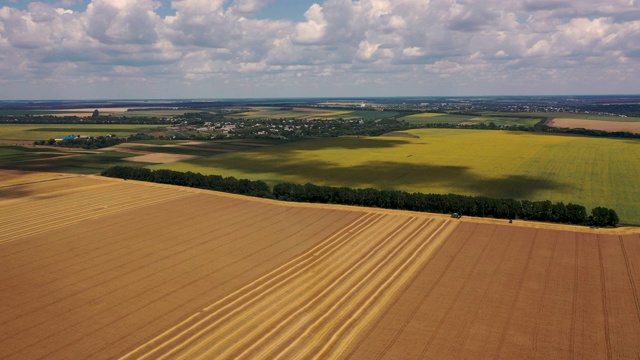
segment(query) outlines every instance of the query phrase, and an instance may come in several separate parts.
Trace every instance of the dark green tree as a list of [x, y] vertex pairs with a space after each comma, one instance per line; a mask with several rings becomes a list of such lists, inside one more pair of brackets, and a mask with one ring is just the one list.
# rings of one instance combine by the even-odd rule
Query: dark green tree
[[590, 217], [590, 221], [592, 225], [602, 227], [606, 226], [610, 226], [615, 227], [619, 220], [617, 213], [613, 209], [609, 209], [604, 207], [597, 207], [592, 210], [592, 214]]
[[567, 222], [574, 224], [585, 224], [588, 219], [586, 209], [584, 206], [570, 203], [566, 205], [567, 213]]

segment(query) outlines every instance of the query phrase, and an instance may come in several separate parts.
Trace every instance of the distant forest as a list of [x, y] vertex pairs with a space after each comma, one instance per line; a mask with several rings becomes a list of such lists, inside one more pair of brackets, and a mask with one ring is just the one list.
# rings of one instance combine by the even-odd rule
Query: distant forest
[[103, 171], [102, 176], [184, 186], [287, 201], [349, 205], [449, 214], [456, 217], [464, 215], [468, 216], [489, 217], [504, 219], [517, 219], [604, 227], [609, 226], [614, 227], [620, 222], [615, 210], [603, 207], [595, 207], [588, 216], [585, 206], [560, 202], [505, 199], [496, 199], [479, 196], [468, 196], [452, 194], [433, 194], [415, 193], [393, 190], [381, 190], [370, 188], [362, 189], [358, 188], [322, 186], [310, 184], [279, 183], [272, 188], [265, 182], [189, 172], [180, 172], [169, 170], [152, 170], [141, 168], [116, 166]]

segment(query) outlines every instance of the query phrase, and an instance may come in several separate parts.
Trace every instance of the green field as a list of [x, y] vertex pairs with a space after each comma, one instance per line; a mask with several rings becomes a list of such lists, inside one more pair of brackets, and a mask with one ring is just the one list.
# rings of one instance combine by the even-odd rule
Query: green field
[[5, 109], [0, 109], [0, 116], [23, 116], [28, 115], [35, 116], [44, 115], [48, 115], [53, 113], [53, 111], [49, 110], [27, 110]]
[[117, 125], [85, 124], [87, 125], [77, 124], [4, 124], [0, 124], [0, 139], [7, 140], [47, 140], [53, 138], [60, 138], [69, 134], [92, 136], [101, 136], [109, 134], [114, 134], [118, 136], [127, 136], [135, 134], [139, 132], [146, 132], [158, 128], [158, 125]]
[[309, 108], [295, 107], [291, 109], [283, 109], [276, 107], [253, 107], [246, 111], [225, 116], [231, 119], [337, 119], [342, 118], [347, 119], [349, 118], [368, 119], [389, 118], [398, 114], [397, 112], [389, 111], [363, 110], [352, 110], [325, 108]]
[[107, 168], [118, 165], [127, 166], [139, 166], [150, 165], [147, 163], [142, 163], [127, 161], [123, 160], [137, 155], [113, 151], [102, 151], [98, 152], [71, 150], [72, 151], [59, 151], [56, 149], [42, 147], [30, 148], [15, 146], [0, 146], [0, 168], [5, 169], [34, 171], [57, 172], [65, 172], [87, 174], [96, 174]]
[[187, 113], [211, 112], [206, 110], [192, 109], [145, 109], [143, 110], [127, 111], [111, 112], [105, 111], [104, 114], [108, 113], [114, 116], [121, 117], [125, 116], [129, 118], [134, 117], [155, 117], [159, 118], [166, 117], [172, 117], [181, 116]]
[[337, 110], [331, 109], [296, 108], [287, 109], [275, 107], [252, 107], [247, 110], [248, 111], [226, 115], [225, 117], [233, 119], [294, 119], [310, 117], [323, 117], [325, 114], [329, 116], [337, 114]]
[[399, 114], [398, 112], [390, 111], [363, 110], [355, 110], [347, 112], [349, 114], [331, 116], [331, 118], [337, 119], [338, 118], [361, 118], [367, 120], [380, 119], [385, 118], [389, 118], [395, 116]]
[[[209, 112], [209, 110], [191, 109], [157, 109], [151, 108], [128, 111], [117, 108], [113, 109], [108, 108], [100, 110], [100, 115], [108, 115], [118, 117], [163, 117], [180, 116], [186, 113]], [[27, 115], [36, 116], [46, 115], [59, 116], [76, 116], [81, 117], [90, 116], [93, 110], [88, 108], [86, 109], [62, 109], [40, 110], [26, 110], [4, 109], [0, 110], [0, 116], [23, 116]]]
[[[523, 112], [525, 113], [506, 113], [515, 116], [531, 116], [543, 118], [569, 118], [574, 119], [597, 120], [619, 122], [640, 122], [640, 117], [623, 117], [611, 115], [586, 114], [578, 113], [556, 112], [545, 112], [529, 113]], [[487, 113], [486, 116], [504, 115], [505, 113]]]
[[434, 123], [444, 123], [457, 124], [468, 121], [470, 119], [474, 116], [462, 115], [455, 115], [443, 113], [432, 113], [428, 112], [426, 113], [422, 113], [406, 116], [400, 119], [408, 123], [416, 125], [420, 125]]
[[113, 148], [125, 148], [133, 150], [138, 150], [150, 152], [161, 153], [200, 156], [207, 156], [260, 148], [284, 143], [280, 140], [266, 139], [256, 139], [248, 140], [235, 139], [231, 140], [203, 141], [169, 141], [149, 140], [123, 143]]
[[63, 172], [90, 174], [96, 174], [109, 167], [118, 165], [125, 166], [140, 166], [151, 165], [150, 163], [134, 162], [127, 159], [141, 154], [128, 152], [128, 150], [138, 150], [151, 153], [173, 154], [203, 156], [258, 149], [282, 143], [281, 141], [269, 139], [239, 140], [241, 139], [210, 142], [176, 141], [160, 140], [147, 140], [123, 143], [113, 147], [96, 150], [87, 150], [75, 148], [68, 148], [44, 146], [32, 146], [0, 145], [0, 169]]
[[55, 149], [30, 148], [19, 146], [10, 146], [0, 146], [0, 164], [12, 163], [15, 162], [22, 162], [30, 160], [53, 158], [65, 154]]
[[640, 175], [640, 141], [498, 131], [434, 129], [421, 129], [408, 131], [419, 138], [393, 137], [361, 138], [353, 137], [327, 138], [211, 156], [178, 163], [149, 166], [182, 171], [191, 171], [267, 181], [272, 184], [287, 181], [299, 183], [308, 182], [336, 186], [365, 187], [439, 193], [451, 193], [523, 199], [574, 202], [588, 207], [604, 206], [616, 209], [622, 223], [640, 224], [640, 187], [636, 185]]
[[532, 127], [534, 125], [545, 117], [533, 117], [522, 115], [505, 116], [505, 114], [488, 114], [480, 116], [464, 115], [441, 113], [435, 113], [427, 112], [407, 116], [402, 118], [405, 122], [415, 125], [419, 125], [439, 123], [444, 123], [456, 125], [459, 124], [488, 124], [492, 121], [495, 125], [502, 126], [508, 126], [519, 125]]

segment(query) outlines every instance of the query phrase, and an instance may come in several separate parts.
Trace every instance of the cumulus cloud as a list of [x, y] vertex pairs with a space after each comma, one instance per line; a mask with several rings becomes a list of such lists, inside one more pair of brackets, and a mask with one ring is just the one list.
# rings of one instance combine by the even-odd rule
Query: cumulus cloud
[[275, 0], [236, 0], [232, 7], [235, 12], [246, 15], [250, 15], [255, 14], [258, 12], [270, 3]]
[[87, 34], [102, 43], [113, 44], [147, 44], [152, 43], [158, 40], [158, 29], [161, 19], [154, 11], [161, 5], [157, 2], [153, 1], [119, 0], [94, 0], [88, 5], [87, 9], [82, 18]]
[[[490, 82], [492, 91], [503, 94], [560, 90], [584, 92], [586, 82], [594, 81], [618, 92], [637, 92], [640, 61], [640, 4], [634, 0], [583, 0], [579, 2], [560, 0], [488, 0], [481, 2], [469, 0], [319, 0], [308, 5], [302, 21], [265, 19], [257, 16], [275, 0], [90, 0], [82, 10], [77, 0], [62, 0], [54, 3], [32, 2], [25, 8], [6, 6], [0, 8], [0, 83], [17, 85], [0, 89], [0, 98], [55, 97], [59, 92], [47, 95], [47, 85], [58, 81], [71, 82], [79, 88], [104, 85], [104, 97], [113, 97], [124, 78], [146, 84], [166, 83], [168, 97], [269, 96], [289, 96], [301, 94], [324, 96], [337, 94], [337, 87], [357, 95], [396, 95], [396, 88], [413, 95], [441, 95], [443, 89], [454, 95], [483, 94]], [[561, 80], [566, 82], [561, 88], [551, 86]], [[230, 93], [220, 93], [221, 83]], [[9, 89], [25, 89], [21, 94]], [[161, 10], [170, 7], [169, 15]], [[28, 91], [41, 91], [36, 96]]]
[[296, 25], [296, 30], [294, 38], [297, 42], [311, 44], [321, 41], [327, 32], [327, 22], [324, 17], [323, 8], [317, 4], [313, 4], [305, 14], [307, 21]]

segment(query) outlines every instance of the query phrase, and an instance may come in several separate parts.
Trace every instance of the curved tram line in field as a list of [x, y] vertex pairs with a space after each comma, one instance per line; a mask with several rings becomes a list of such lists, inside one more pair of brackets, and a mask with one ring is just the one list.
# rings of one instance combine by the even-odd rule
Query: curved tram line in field
[[411, 217], [368, 214], [341, 231], [326, 239], [305, 253], [199, 312], [126, 355], [122, 359], [169, 358], [249, 358], [253, 357], [280, 358], [321, 358], [331, 351], [334, 356], [348, 344], [350, 337], [344, 335], [345, 331], [359, 329], [377, 314], [376, 308], [383, 308], [387, 301], [407, 283], [416, 269], [429, 260], [432, 253], [455, 227], [450, 221], [418, 219]]
[[[90, 180], [81, 178], [73, 179], [67, 178], [61, 181], [62, 186], [54, 191], [49, 191], [51, 185], [47, 183], [30, 184], [30, 191], [37, 191], [38, 187], [48, 188], [46, 195], [33, 200], [14, 205], [11, 212], [0, 217], [0, 243], [10, 242], [20, 238], [45, 232], [77, 223], [90, 219], [159, 203], [192, 195], [187, 192], [169, 192], [159, 188], [152, 189], [142, 192], [136, 184], [127, 185], [110, 182], [98, 181], [92, 185], [84, 185]], [[76, 189], [76, 182], [83, 185], [83, 192]], [[14, 186], [14, 191], [20, 191], [20, 186]]]

